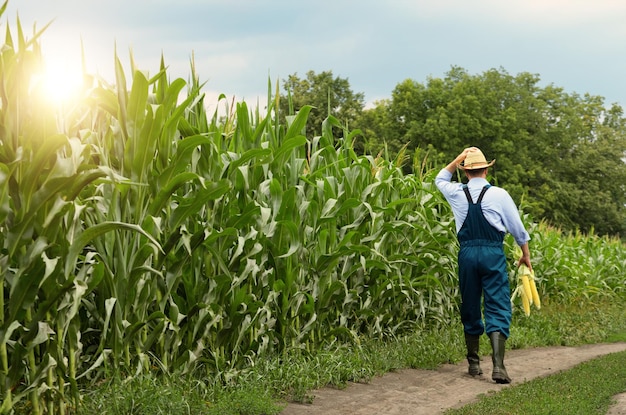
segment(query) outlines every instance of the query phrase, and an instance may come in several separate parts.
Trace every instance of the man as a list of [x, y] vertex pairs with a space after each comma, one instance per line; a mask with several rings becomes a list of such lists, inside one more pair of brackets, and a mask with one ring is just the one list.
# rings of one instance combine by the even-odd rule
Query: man
[[[506, 384], [511, 382], [504, 365], [505, 343], [510, 334], [511, 312], [510, 291], [506, 258], [503, 248], [503, 242], [506, 232], [511, 233], [523, 252], [517, 266], [524, 264], [532, 269], [528, 244], [530, 237], [521, 220], [517, 207], [506, 190], [490, 185], [487, 179], [488, 168], [494, 164], [495, 160], [488, 163], [482, 152], [474, 146], [466, 149], [444, 168], [439, 172], [435, 180], [436, 185], [451, 206], [454, 215], [460, 247], [458, 256], [459, 282], [461, 297], [461, 319], [464, 329], [470, 375], [475, 376], [483, 374], [479, 362], [479, 338], [485, 331], [490, 339], [493, 365], [492, 379], [497, 383]], [[464, 171], [469, 181], [466, 185], [450, 181], [457, 167]], [[481, 300], [484, 296], [484, 324], [481, 310]]]

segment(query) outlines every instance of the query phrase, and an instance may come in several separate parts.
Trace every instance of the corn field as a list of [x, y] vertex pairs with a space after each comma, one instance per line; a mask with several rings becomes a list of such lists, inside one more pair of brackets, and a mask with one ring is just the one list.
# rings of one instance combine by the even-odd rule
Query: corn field
[[[231, 107], [221, 98], [227, 115], [208, 114], [202, 87], [192, 63], [190, 81], [169, 79], [164, 61], [154, 77], [136, 68], [131, 56], [129, 79], [118, 57], [115, 61], [116, 77], [113, 85], [85, 73], [82, 97], [61, 111], [43, 103], [29, 74], [37, 73], [42, 63], [38, 31], [29, 40], [18, 21], [16, 34], [7, 28], [1, 55], [0, 114], [0, 367], [1, 413], [11, 413], [16, 405], [29, 405], [33, 414], [74, 413], [79, 409], [81, 385], [93, 384], [114, 371], [130, 376], [151, 371], [180, 374], [200, 372], [219, 377], [266, 354], [294, 348], [311, 350], [335, 341], [357, 342], [362, 337], [394, 337], [417, 329], [445, 324], [457, 313], [456, 244], [452, 214], [432, 183], [433, 172], [404, 176], [399, 161], [354, 153], [353, 144], [359, 133], [347, 130], [331, 115], [324, 122], [321, 136], [304, 136], [310, 106], [286, 117], [287, 123], [281, 125], [277, 92], [268, 81], [267, 116], [241, 102]], [[626, 259], [621, 241], [572, 235], [569, 239], [529, 218], [542, 296], [624, 295]], [[341, 138], [334, 138], [333, 129], [343, 130]]]

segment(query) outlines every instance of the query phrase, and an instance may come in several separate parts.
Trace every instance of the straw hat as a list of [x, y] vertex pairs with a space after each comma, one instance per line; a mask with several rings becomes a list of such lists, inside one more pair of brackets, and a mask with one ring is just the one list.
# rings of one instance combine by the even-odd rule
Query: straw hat
[[495, 163], [495, 159], [488, 164], [485, 157], [481, 150], [477, 149], [468, 153], [462, 165], [459, 163], [458, 167], [463, 170], [474, 170], [486, 168], [491, 166]]

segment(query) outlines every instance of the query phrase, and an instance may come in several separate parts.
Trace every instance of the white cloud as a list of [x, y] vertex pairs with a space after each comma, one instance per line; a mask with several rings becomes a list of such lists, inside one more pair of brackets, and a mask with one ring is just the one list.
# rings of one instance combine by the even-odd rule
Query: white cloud
[[607, 19], [618, 19], [622, 21], [626, 18], [626, 2], [619, 0], [519, 0], [483, 0], [477, 1], [455, 0], [440, 0], [436, 1], [420, 0], [416, 1], [402, 0], [397, 2], [391, 1], [390, 5], [406, 12], [419, 19], [428, 19], [473, 20], [477, 22], [489, 22], [497, 24], [527, 25], [529, 31], [539, 27], [550, 27], [554, 28], [578, 26], [582, 24]]
[[73, 0], [20, 0], [10, 3], [4, 16], [14, 29], [14, 18], [17, 9], [26, 31], [36, 20], [39, 27], [56, 18], [42, 39], [44, 53], [52, 53], [80, 61], [80, 39], [83, 38], [88, 68], [110, 79], [114, 68], [113, 49], [115, 43], [122, 63], [128, 68], [130, 47], [139, 67], [153, 74], [157, 71], [162, 52], [171, 76], [189, 78], [191, 54], [195, 54], [197, 72], [211, 90], [253, 100], [267, 94], [268, 77], [273, 83], [295, 73], [302, 76], [309, 70], [319, 71], [332, 70], [333, 74], [349, 80], [354, 92], [364, 92], [368, 102], [390, 96], [394, 87], [408, 77], [422, 83], [428, 76], [441, 77], [453, 65], [463, 67], [472, 73], [502, 67], [513, 74], [523, 71], [539, 74], [542, 80], [573, 91], [605, 96], [609, 102], [626, 102], [626, 85], [622, 81], [626, 63], [624, 48], [626, 41], [626, 0], [360, 0], [322, 0], [312, 3], [283, 0], [260, 1], [256, 0], [181, 0], [175, 7], [164, 0], [77, 2]]

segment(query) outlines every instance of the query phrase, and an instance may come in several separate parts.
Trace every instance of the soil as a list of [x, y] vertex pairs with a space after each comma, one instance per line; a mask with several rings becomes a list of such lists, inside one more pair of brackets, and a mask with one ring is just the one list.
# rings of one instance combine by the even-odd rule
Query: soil
[[[626, 350], [626, 343], [603, 344], [587, 345], [579, 347], [552, 347], [511, 350], [506, 350], [505, 361], [507, 371], [513, 382], [509, 385], [500, 385], [491, 380], [491, 358], [487, 355], [480, 361], [484, 374], [474, 378], [467, 374], [467, 362], [463, 361], [456, 364], [446, 364], [435, 370], [422, 370], [410, 369], [395, 371], [373, 379], [367, 383], [349, 383], [345, 389], [325, 388], [312, 392], [314, 398], [312, 404], [289, 403], [280, 415], [428, 415], [441, 414], [447, 409], [461, 407], [479, 399], [481, 395], [494, 393], [500, 390], [535, 378], [557, 373], [571, 368], [582, 362], [607, 354]], [[626, 390], [624, 393], [615, 397], [615, 404], [606, 415], [626, 415]]]

